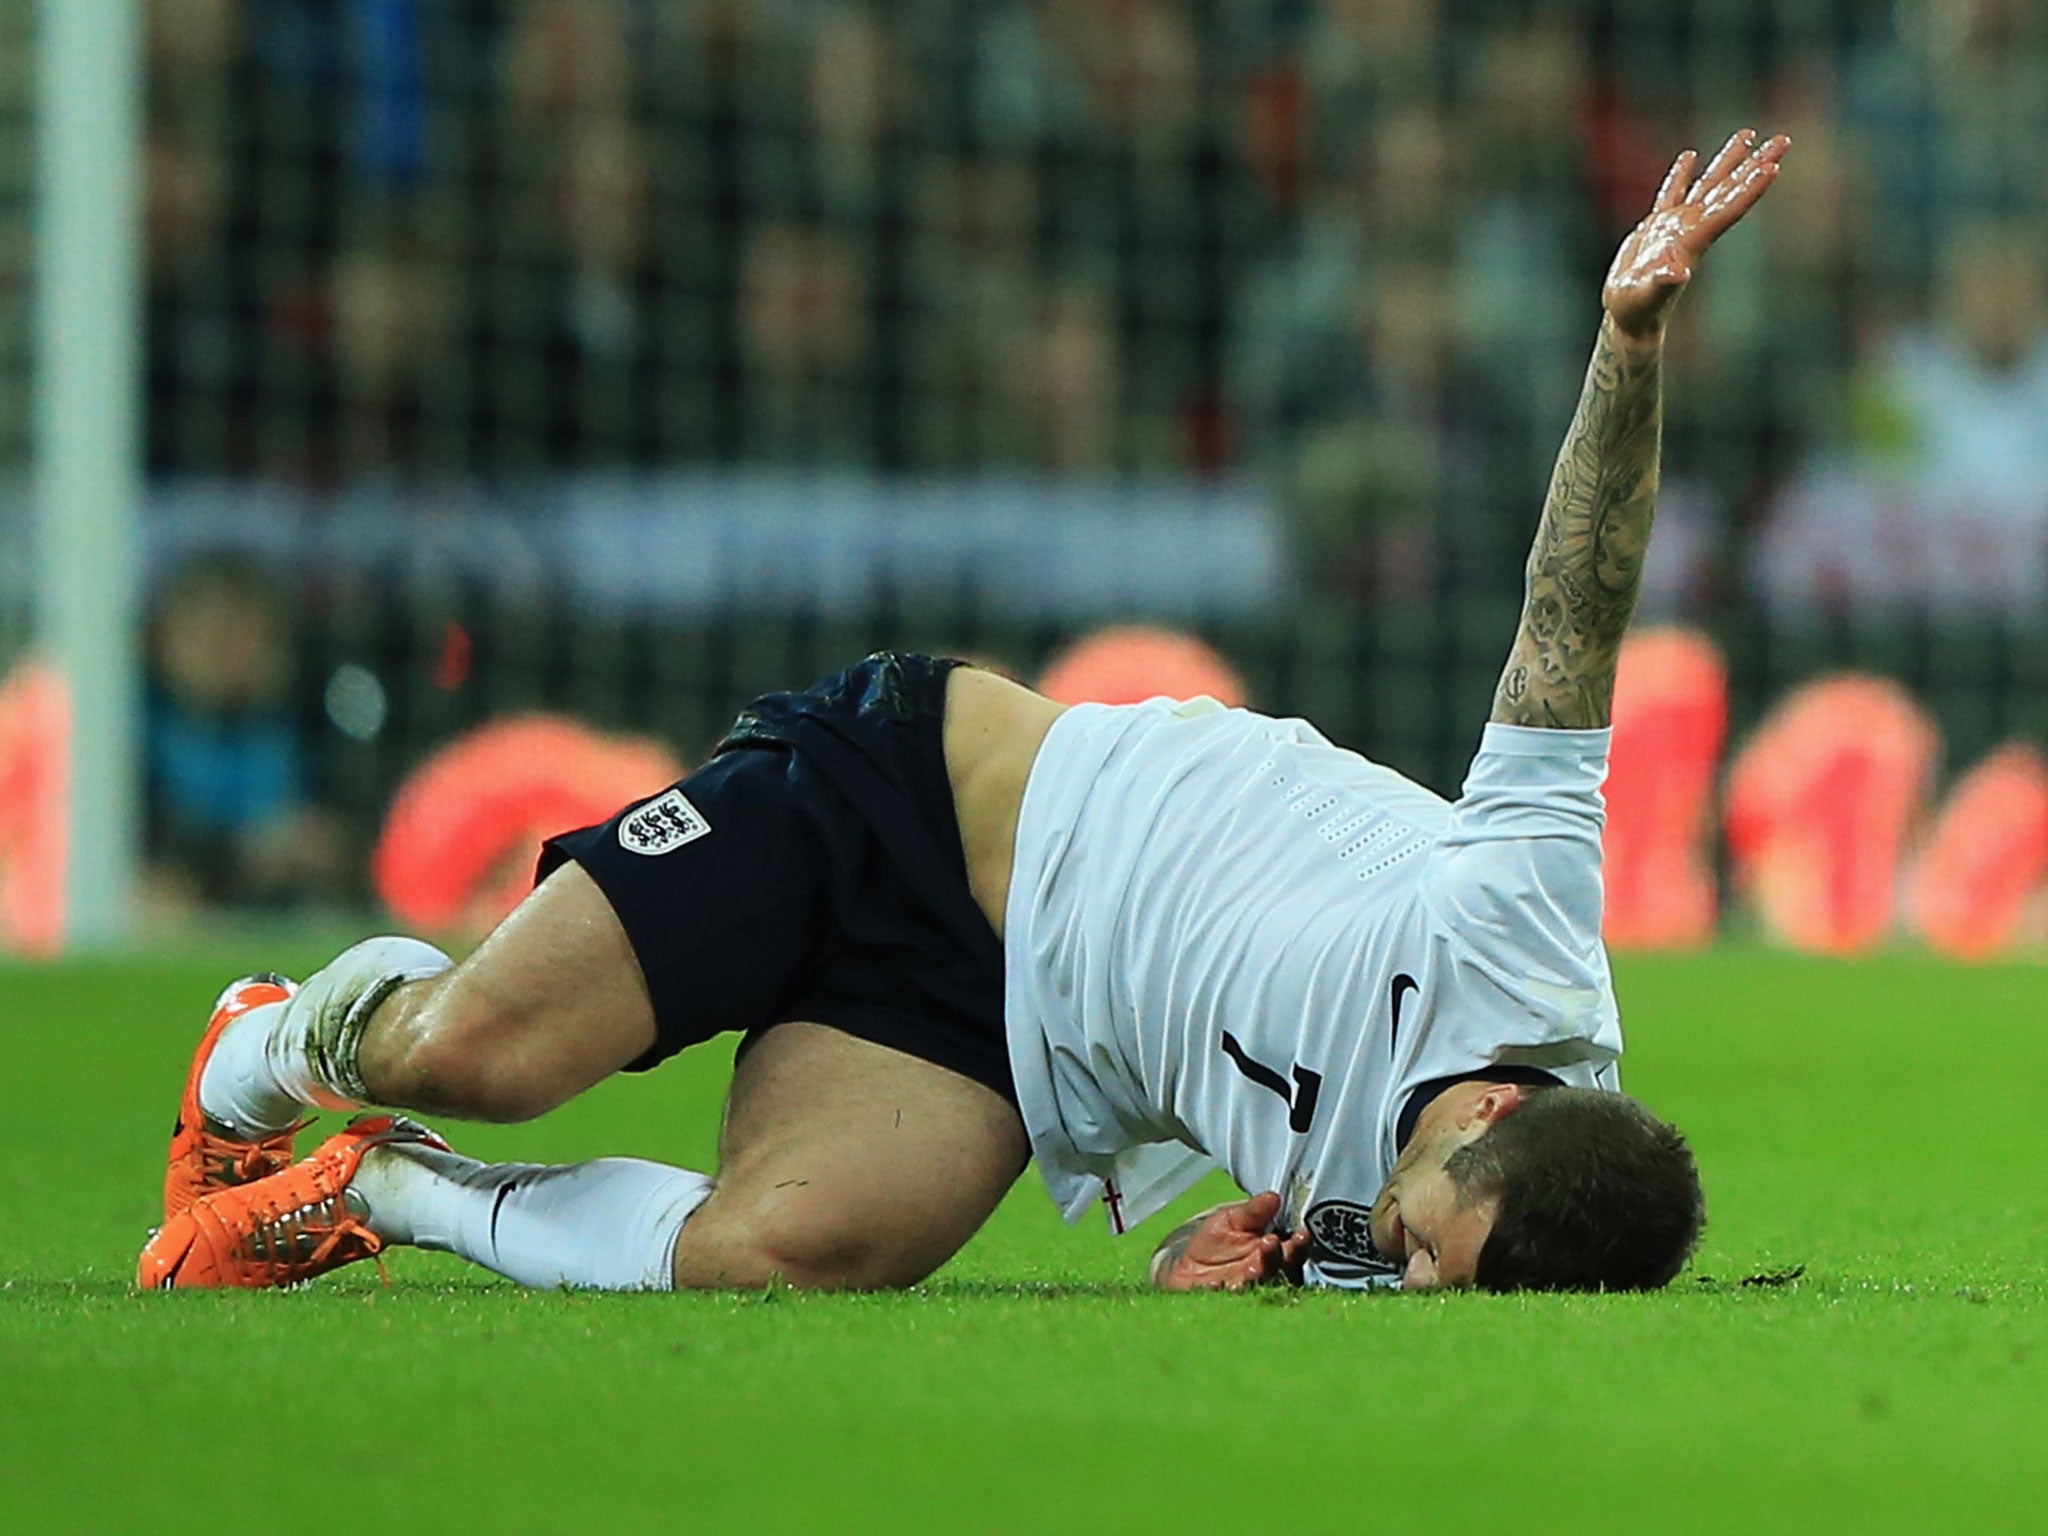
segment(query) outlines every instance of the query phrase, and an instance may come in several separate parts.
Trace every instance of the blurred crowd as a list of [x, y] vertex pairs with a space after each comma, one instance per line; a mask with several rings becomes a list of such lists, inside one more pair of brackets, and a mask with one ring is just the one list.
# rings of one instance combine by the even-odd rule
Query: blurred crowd
[[[1646, 607], [1662, 617], [1955, 617], [2039, 625], [2048, 611], [2048, 0], [775, 0], [151, 0], [148, 43], [147, 276], [148, 460], [156, 485], [289, 486], [301, 498], [529, 483], [539, 477], [717, 466], [1088, 482], [1222, 481], [1259, 487], [1287, 529], [1305, 588], [1407, 610], [1479, 599], [1504, 615], [1595, 326], [1600, 273], [1676, 151], [1752, 122], [1796, 139], [1783, 184], [1743, 236], [1725, 244], [1672, 337], [1665, 491]], [[261, 903], [334, 889], [344, 856], [309, 743], [339, 716], [314, 695], [289, 594], [229, 560], [158, 583], [152, 633], [151, 812], [167, 878], [195, 898]]]
[[1577, 386], [1604, 261], [1676, 150], [1754, 120], [1796, 137], [1794, 163], [1754, 234], [1729, 245], [1678, 333], [1671, 391], [1674, 485], [1658, 602], [1681, 607], [1744, 581], [1781, 604], [1937, 591], [2038, 607], [2048, 538], [2048, 250], [2048, 0], [1845, 0], [1795, 7], [1745, 0], [495, 0], [153, 0], [150, 39], [148, 210], [150, 453], [155, 472], [330, 484], [637, 465], [755, 462], [929, 472], [992, 468], [1104, 476], [1251, 474], [1275, 489], [1317, 579], [1344, 590], [1414, 595], [1488, 571], [1505, 585]]

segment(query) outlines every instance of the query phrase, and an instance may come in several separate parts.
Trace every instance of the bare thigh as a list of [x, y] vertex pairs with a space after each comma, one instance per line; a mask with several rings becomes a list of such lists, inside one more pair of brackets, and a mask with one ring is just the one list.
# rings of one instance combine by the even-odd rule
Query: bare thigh
[[652, 1047], [658, 1035], [651, 1000], [626, 932], [596, 882], [574, 862], [559, 867], [458, 966], [441, 976], [400, 988], [380, 1007], [361, 1044], [359, 1065], [378, 1103], [478, 1119], [514, 1121], [544, 1113], [610, 1075]]
[[755, 1286], [775, 1277], [806, 1287], [871, 1289], [915, 1284], [945, 1262], [978, 1230], [1027, 1163], [1028, 1141], [1016, 1109], [989, 1088], [917, 1058], [815, 1024], [791, 1023], [770, 1030], [736, 1068], [721, 1139], [721, 1168], [714, 1193], [685, 1226], [674, 1263], [679, 1287]]

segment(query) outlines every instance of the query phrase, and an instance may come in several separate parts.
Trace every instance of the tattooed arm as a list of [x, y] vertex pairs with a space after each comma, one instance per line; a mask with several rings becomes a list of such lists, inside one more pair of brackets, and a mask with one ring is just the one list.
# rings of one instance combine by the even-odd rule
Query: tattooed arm
[[1737, 133], [1695, 181], [1696, 156], [1689, 150], [1674, 163], [1647, 218], [1633, 231], [1618, 252], [1603, 289], [1605, 316], [1574, 420], [1558, 458], [1528, 564], [1525, 602], [1518, 634], [1500, 682], [1491, 719], [1497, 723], [1575, 729], [1600, 728], [1610, 723], [1615, 672], [1624, 632], [1633, 612], [1652, 523], [1660, 467], [1662, 335], [1672, 307], [1711, 244], [1743, 217], [1771, 185], [1790, 142], [1781, 135], [1760, 144], [1753, 129]]
[[1661, 339], [1634, 340], [1604, 319], [1574, 421], [1558, 459], [1527, 567], [1525, 602], [1518, 634], [1497, 691], [1492, 719], [1498, 723], [1578, 729], [1601, 728], [1609, 723], [1615, 671], [1623, 634], [1632, 614], [1652, 523], [1658, 480], [1661, 427]]

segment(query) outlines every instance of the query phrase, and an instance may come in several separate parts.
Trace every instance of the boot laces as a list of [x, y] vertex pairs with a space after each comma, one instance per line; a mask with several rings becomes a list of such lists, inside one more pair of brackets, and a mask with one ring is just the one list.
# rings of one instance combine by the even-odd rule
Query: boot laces
[[201, 1126], [200, 1137], [204, 1160], [228, 1183], [248, 1183], [281, 1172], [292, 1165], [295, 1135], [312, 1123], [310, 1117], [269, 1135], [249, 1142], [221, 1135]]
[[307, 1278], [364, 1256], [374, 1258], [385, 1284], [390, 1282], [381, 1257], [382, 1241], [350, 1206], [344, 1193], [337, 1192], [291, 1208], [251, 1211], [252, 1225], [244, 1245], [252, 1259], [279, 1270]]

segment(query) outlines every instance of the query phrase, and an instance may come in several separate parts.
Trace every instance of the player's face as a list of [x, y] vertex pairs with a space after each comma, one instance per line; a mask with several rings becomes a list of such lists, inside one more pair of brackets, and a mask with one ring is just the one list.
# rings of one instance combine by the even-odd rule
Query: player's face
[[1513, 1086], [1467, 1081], [1448, 1090], [1427, 1106], [1375, 1202], [1371, 1216], [1372, 1239], [1382, 1255], [1403, 1267], [1403, 1289], [1467, 1288], [1475, 1282], [1479, 1254], [1491, 1230], [1499, 1203], [1494, 1200], [1465, 1203], [1444, 1164], [1455, 1151], [1484, 1134], [1494, 1121], [1520, 1103], [1524, 1091]]
[[1374, 1242], [1384, 1256], [1403, 1267], [1402, 1289], [1414, 1290], [1470, 1287], [1475, 1281], [1479, 1254], [1492, 1228], [1498, 1202], [1490, 1200], [1462, 1204], [1458, 1188], [1438, 1158], [1402, 1170], [1399, 1165], [1374, 1204], [1371, 1221]]

